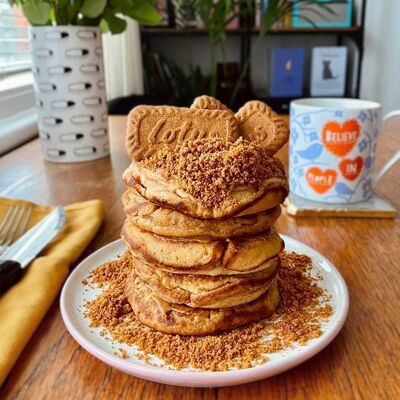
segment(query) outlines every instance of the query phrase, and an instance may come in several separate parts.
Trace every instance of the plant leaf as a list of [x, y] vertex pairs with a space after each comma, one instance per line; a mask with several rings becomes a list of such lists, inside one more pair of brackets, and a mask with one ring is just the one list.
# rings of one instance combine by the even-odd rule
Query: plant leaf
[[153, 4], [152, 0], [135, 0], [130, 2], [131, 6], [122, 8], [121, 12], [142, 24], [149, 25], [155, 25], [159, 23], [161, 19], [161, 17], [158, 13]]
[[106, 6], [107, 2], [107, 0], [84, 0], [80, 11], [82, 15], [88, 18], [95, 18], [101, 15], [103, 12]]
[[105, 33], [109, 32], [109, 29], [107, 21], [103, 18], [100, 22], [99, 26], [101, 33]]
[[260, 27], [260, 35], [264, 35], [271, 27], [281, 16], [280, 12], [279, 1], [277, 0], [269, 0], [268, 5], [268, 7], [266, 11], [262, 17]]
[[71, 4], [67, 5], [67, 10], [70, 21], [70, 22], [72, 25], [76, 25], [76, 20], [77, 20], [80, 9], [80, 5], [78, 4]]
[[50, 5], [39, 0], [27, 0], [22, 6], [23, 12], [25, 16], [32, 25], [46, 25], [50, 18], [50, 13], [51, 9]]
[[57, 8], [63, 8], [67, 6], [68, 4], [69, 6], [70, 0], [58, 0], [57, 3]]
[[117, 17], [111, 10], [107, 10], [106, 14], [105, 12], [104, 18], [107, 23], [108, 27], [112, 34], [117, 34], [121, 33], [126, 29], [127, 23], [124, 19]]

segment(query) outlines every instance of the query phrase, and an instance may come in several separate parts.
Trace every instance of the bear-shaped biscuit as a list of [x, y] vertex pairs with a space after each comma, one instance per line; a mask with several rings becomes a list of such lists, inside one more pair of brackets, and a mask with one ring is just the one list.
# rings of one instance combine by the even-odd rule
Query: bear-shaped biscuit
[[272, 154], [276, 153], [288, 140], [289, 136], [289, 130], [287, 125], [283, 119], [264, 103], [260, 101], [249, 101], [242, 107], [238, 111], [235, 116], [239, 124], [239, 135], [248, 141], [258, 143], [269, 152]]
[[231, 111], [230, 109], [221, 102], [215, 98], [210, 96], [205, 95], [201, 95], [203, 96], [196, 97], [193, 102], [190, 108], [193, 109], [209, 109], [211, 110], [216, 109], [220, 110]]
[[166, 144], [173, 148], [184, 142], [192, 141], [198, 139], [207, 139], [218, 138], [224, 141], [235, 141], [238, 137], [238, 121], [230, 110], [211, 109], [192, 109], [180, 107], [164, 106], [137, 106], [130, 113], [128, 117], [127, 135], [126, 144], [127, 150], [132, 159], [139, 161], [148, 157], [160, 148]]
[[[289, 131], [285, 121], [280, 117], [269, 107], [264, 103], [260, 101], [249, 101], [235, 115], [239, 125], [239, 135], [248, 141], [258, 143], [272, 155], [277, 151], [288, 141]], [[190, 108], [216, 109], [225, 110], [230, 110], [218, 100], [212, 97], [204, 95], [196, 98]]]

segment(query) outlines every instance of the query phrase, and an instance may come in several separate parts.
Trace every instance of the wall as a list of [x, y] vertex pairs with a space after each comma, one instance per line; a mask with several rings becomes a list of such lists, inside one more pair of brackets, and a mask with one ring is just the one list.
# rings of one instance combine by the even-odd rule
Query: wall
[[362, 69], [361, 94], [361, 98], [377, 101], [382, 103], [384, 113], [388, 112], [394, 109], [400, 109], [400, 0], [368, 0], [367, 4], [366, 23], [363, 64]]

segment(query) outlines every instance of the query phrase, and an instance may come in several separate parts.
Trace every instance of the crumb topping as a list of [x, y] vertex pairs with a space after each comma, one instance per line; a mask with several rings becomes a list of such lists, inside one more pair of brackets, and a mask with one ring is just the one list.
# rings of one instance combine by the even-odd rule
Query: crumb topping
[[203, 139], [187, 143], [182, 146], [172, 149], [167, 146], [163, 147], [142, 162], [144, 167], [161, 171], [167, 179], [175, 180], [181, 184], [183, 189], [199, 200], [206, 207], [212, 208], [220, 206], [225, 200], [237, 202], [231, 195], [232, 190], [238, 187], [249, 187], [257, 191], [264, 187], [267, 179], [273, 177], [285, 178], [285, 172], [282, 163], [277, 159], [268, 155], [265, 149], [255, 143], [251, 143], [240, 137], [235, 143]]
[[[85, 316], [90, 319], [91, 327], [102, 327], [101, 335], [115, 343], [135, 346], [138, 350], [135, 356], [152, 365], [156, 365], [151, 356], [157, 356], [167, 366], [173, 369], [192, 368], [209, 371], [223, 371], [233, 368], [246, 368], [268, 362], [268, 355], [291, 347], [295, 344], [303, 345], [322, 334], [322, 323], [332, 315], [332, 308], [329, 303], [330, 298], [318, 284], [320, 278], [311, 276], [311, 261], [308, 256], [285, 252], [281, 252], [281, 267], [278, 274], [281, 301], [274, 315], [268, 319], [238, 329], [204, 337], [170, 335], [155, 331], [145, 326], [137, 320], [124, 294], [125, 280], [132, 269], [131, 256], [128, 252], [121, 257], [94, 269], [86, 280], [86, 285], [103, 286], [105, 290], [96, 298], [86, 303]], [[116, 354], [123, 358], [129, 358], [129, 351], [120, 348]]]

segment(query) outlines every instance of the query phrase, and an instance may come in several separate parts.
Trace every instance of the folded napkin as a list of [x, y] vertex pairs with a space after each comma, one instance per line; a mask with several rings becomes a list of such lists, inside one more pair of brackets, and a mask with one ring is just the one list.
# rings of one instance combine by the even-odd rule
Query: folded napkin
[[[20, 354], [56, 297], [64, 281], [68, 275], [70, 266], [79, 256], [95, 235], [102, 222], [104, 214], [104, 205], [99, 199], [85, 202], [73, 204], [65, 207], [67, 216], [65, 225], [57, 236], [31, 264], [21, 281], [8, 290], [0, 299], [0, 386]], [[16, 204], [31, 206], [32, 212], [28, 226], [28, 230], [51, 211], [51, 207], [39, 206], [25, 201], [0, 198], [0, 221], [3, 219], [9, 207]]]

